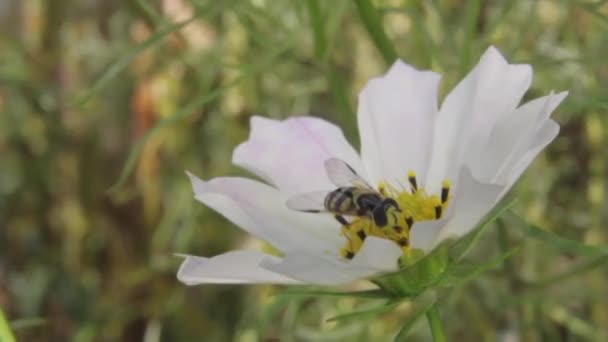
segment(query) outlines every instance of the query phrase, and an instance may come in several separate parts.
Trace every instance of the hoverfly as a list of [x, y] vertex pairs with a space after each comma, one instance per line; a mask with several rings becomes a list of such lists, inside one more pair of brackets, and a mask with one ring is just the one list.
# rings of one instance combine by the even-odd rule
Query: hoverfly
[[[392, 198], [383, 195], [372, 187], [357, 174], [354, 169], [345, 162], [336, 158], [330, 158], [325, 161], [326, 172], [330, 180], [338, 188], [331, 191], [307, 193], [290, 198], [286, 203], [289, 209], [305, 212], [314, 213], [328, 212], [332, 213], [338, 222], [347, 227], [349, 223], [344, 216], [366, 217], [372, 220], [376, 226], [383, 228], [389, 226], [398, 231], [403, 229], [399, 223], [399, 217], [401, 210], [397, 202]], [[413, 223], [411, 218], [406, 218], [408, 229]]]

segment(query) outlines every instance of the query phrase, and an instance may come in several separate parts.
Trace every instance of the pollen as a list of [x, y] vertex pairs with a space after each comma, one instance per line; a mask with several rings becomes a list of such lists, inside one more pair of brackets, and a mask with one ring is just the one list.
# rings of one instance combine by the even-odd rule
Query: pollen
[[367, 237], [372, 236], [393, 240], [405, 253], [411, 252], [410, 241], [410, 230], [416, 222], [435, 220], [441, 219], [446, 212], [451, 199], [450, 189], [451, 185], [447, 179], [442, 182], [440, 192], [436, 194], [428, 194], [424, 188], [418, 182], [415, 171], [407, 172], [408, 189], [398, 188], [384, 181], [379, 183], [377, 188], [379, 193], [383, 196], [394, 199], [400, 208], [386, 213], [390, 218], [388, 226], [378, 227], [370, 217], [357, 217], [342, 227], [341, 234], [347, 241], [339, 253], [346, 259], [351, 259], [355, 257]]

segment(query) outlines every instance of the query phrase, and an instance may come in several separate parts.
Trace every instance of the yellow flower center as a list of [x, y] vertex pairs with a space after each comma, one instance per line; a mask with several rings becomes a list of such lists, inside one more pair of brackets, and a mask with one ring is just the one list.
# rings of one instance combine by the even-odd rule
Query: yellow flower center
[[417, 222], [440, 219], [446, 211], [451, 198], [450, 191], [450, 182], [445, 179], [442, 183], [441, 194], [427, 194], [424, 188], [419, 188], [415, 172], [409, 171], [408, 176], [409, 190], [397, 188], [385, 182], [381, 182], [378, 186], [378, 191], [384, 196], [395, 200], [400, 209], [389, 207], [386, 212], [388, 220], [388, 224], [382, 227], [378, 226], [371, 217], [364, 216], [358, 217], [341, 228], [341, 234], [346, 238], [346, 242], [340, 253], [345, 259], [352, 259], [362, 247], [364, 241], [367, 236], [374, 236], [391, 240], [398, 244], [406, 254], [410, 249], [410, 229]]

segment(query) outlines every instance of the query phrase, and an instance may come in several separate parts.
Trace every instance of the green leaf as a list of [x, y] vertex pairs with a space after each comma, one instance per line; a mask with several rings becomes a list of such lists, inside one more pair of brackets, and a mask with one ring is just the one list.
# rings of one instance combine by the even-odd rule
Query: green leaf
[[427, 311], [432, 307], [435, 302], [434, 296], [426, 296], [426, 297], [416, 302], [413, 312], [410, 313], [406, 319], [404, 324], [398, 332], [394, 339], [395, 342], [406, 341], [406, 338], [412, 328], [417, 321], [426, 314]]
[[601, 255], [599, 256], [589, 258], [573, 266], [565, 271], [545, 277], [537, 281], [530, 283], [526, 283], [524, 291], [516, 296], [511, 297], [502, 304], [506, 308], [523, 305], [536, 300], [542, 300], [543, 297], [538, 295], [541, 293], [549, 293], [546, 291], [550, 291], [552, 286], [567, 286], [566, 282], [570, 280], [580, 279], [581, 276], [587, 273], [602, 267], [605, 267], [608, 261], [608, 255]]
[[438, 286], [445, 287], [457, 286], [473, 279], [482, 273], [495, 267], [510, 257], [519, 250], [519, 248], [515, 248], [494, 258], [487, 262], [475, 265], [460, 263], [454, 264], [448, 268], [443, 278], [439, 281]]
[[181, 22], [169, 25], [155, 33], [143, 42], [133, 48], [115, 62], [109, 66], [103, 74], [84, 95], [79, 98], [76, 102], [76, 106], [83, 106], [109, 84], [111, 80], [115, 78], [118, 74], [128, 67], [135, 58], [144, 51], [154, 46], [162, 40], [168, 35], [180, 29], [195, 20], [197, 16], [193, 16], [193, 17]]
[[433, 250], [433, 251], [409, 266], [406, 266], [393, 273], [383, 275], [378, 277], [373, 280], [380, 288], [399, 297], [414, 297], [419, 295], [429, 288], [433, 286], [440, 280], [450, 263], [447, 244], [442, 244]]
[[0, 342], [15, 342], [15, 338], [6, 320], [2, 310], [0, 308]]
[[346, 292], [330, 291], [317, 290], [295, 289], [291, 288], [279, 294], [282, 296], [293, 296], [314, 297], [318, 296], [339, 297], [347, 297], [370, 298], [394, 298], [391, 294], [381, 289], [377, 289], [361, 291]]
[[353, 319], [357, 319], [372, 318], [384, 313], [388, 312], [394, 309], [399, 303], [397, 300], [393, 302], [389, 302], [384, 305], [377, 307], [371, 309], [358, 311], [336, 316], [326, 319], [326, 322], [333, 322]]
[[172, 115], [164, 118], [144, 135], [135, 145], [131, 150], [117, 182], [107, 191], [111, 193], [117, 192], [126, 182], [134, 167], [138, 156], [145, 143], [153, 136], [165, 128], [180, 121], [184, 118], [192, 113], [197, 109], [220, 96], [228, 89], [235, 86], [243, 80], [252, 76], [266, 69], [276, 65], [276, 58], [289, 49], [291, 42], [275, 50], [268, 59], [259, 64], [255, 64], [249, 68], [237, 77], [223, 86], [210, 91], [204, 95], [195, 99], [190, 103], [182, 108]]
[[390, 65], [398, 59], [398, 55], [392, 43], [387, 36], [383, 27], [381, 18], [377, 10], [369, 0], [355, 0], [358, 10], [358, 12], [365, 27], [371, 37], [373, 42], [381, 53], [387, 65]]
[[11, 328], [15, 331], [16, 331], [29, 328], [41, 326], [46, 324], [47, 320], [43, 318], [31, 318], [27, 319], [23, 319], [12, 321], [10, 323]]
[[465, 75], [469, 69], [472, 61], [471, 52], [475, 51], [473, 44], [478, 37], [476, 34], [478, 24], [478, 20], [481, 12], [481, 0], [469, 0], [467, 4], [465, 12], [466, 14], [464, 18], [465, 20], [463, 24], [464, 30], [464, 41], [461, 49], [460, 50], [460, 71], [461, 75]]
[[310, 17], [313, 34], [315, 57], [321, 60], [324, 60], [327, 45], [326, 42], [325, 29], [324, 25], [325, 21], [321, 12], [320, 4], [318, 0], [306, 0], [307, 7]]
[[474, 231], [463, 238], [457, 241], [452, 245], [451, 250], [455, 261], [460, 261], [469, 253], [489, 227], [495, 221], [512, 207], [516, 203], [517, 199], [515, 198], [511, 198], [502, 201], [498, 204], [474, 230]]
[[514, 225], [522, 230], [529, 237], [546, 243], [559, 251], [572, 253], [580, 255], [589, 256], [608, 255], [608, 246], [603, 245], [599, 246], [587, 245], [581, 242], [565, 238], [525, 221], [513, 212], [510, 212], [508, 217], [514, 219], [518, 224]]

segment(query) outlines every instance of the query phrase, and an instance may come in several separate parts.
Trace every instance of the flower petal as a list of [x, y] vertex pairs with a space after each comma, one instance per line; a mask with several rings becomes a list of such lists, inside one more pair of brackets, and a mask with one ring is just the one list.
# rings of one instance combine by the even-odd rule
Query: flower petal
[[443, 218], [442, 220], [436, 220], [428, 221], [416, 222], [413, 226], [410, 233], [410, 240], [412, 248], [424, 250], [422, 251], [426, 252], [430, 252], [436, 245], [435, 241], [436, 241], [442, 229], [446, 222]]
[[454, 190], [455, 194], [452, 200], [453, 206], [447, 214], [447, 218], [437, 237], [434, 242], [433, 248], [443, 241], [449, 238], [457, 238], [465, 235], [475, 228], [479, 222], [494, 206], [498, 201], [503, 193], [505, 187], [493, 184], [481, 183], [472, 176], [470, 169], [466, 168], [461, 169], [458, 185]]
[[384, 76], [370, 80], [359, 95], [358, 122], [361, 140], [361, 152], [363, 163], [374, 186], [382, 180], [392, 182], [405, 178], [409, 170], [416, 171], [422, 184], [428, 167], [433, 131], [433, 121], [437, 113], [437, 95], [440, 78], [438, 74], [428, 71], [419, 71], [398, 59]]
[[528, 151], [545, 142], [546, 138], [538, 142], [535, 137], [547, 121], [550, 114], [563, 100], [567, 96], [567, 92], [562, 92], [557, 94], [553, 94], [533, 100], [521, 106], [510, 115], [502, 119], [493, 129], [486, 143], [478, 144], [480, 151], [474, 162], [471, 158], [467, 164], [472, 168], [474, 176], [484, 182], [507, 184], [512, 181], [510, 174], [518, 159]]
[[534, 137], [531, 143], [532, 147], [527, 152], [520, 156], [506, 172], [505, 176], [506, 180], [506, 186], [505, 191], [508, 191], [515, 182], [527, 168], [540, 152], [558, 135], [560, 126], [554, 121], [549, 118]]
[[381, 273], [395, 271], [397, 267], [397, 261], [402, 252], [393, 241], [372, 237], [368, 237], [359, 252], [352, 261], [346, 261], [328, 256], [306, 253], [294, 253], [288, 254], [279, 262], [263, 262], [262, 266], [270, 270], [301, 281], [307, 283], [322, 285], [337, 285], [346, 284], [358, 280], [368, 278]]
[[301, 117], [291, 118], [281, 121], [258, 117], [251, 117], [251, 131], [249, 139], [237, 147], [233, 154], [233, 163], [250, 171], [277, 187], [283, 193], [289, 195], [321, 190], [330, 190], [336, 187], [328, 179], [324, 165], [325, 160], [335, 157], [346, 162], [358, 172], [363, 172], [359, 156], [352, 146], [347, 142], [340, 128], [322, 119], [311, 117]]
[[186, 255], [182, 255], [186, 257], [179, 269], [177, 276], [179, 280], [187, 285], [210, 284], [230, 284], [253, 283], [292, 284], [300, 283], [298, 281], [270, 271], [259, 266], [264, 260], [277, 262], [281, 259], [269, 255], [257, 252], [244, 250], [242, 251], [234, 251], [208, 258]]
[[285, 204], [285, 197], [277, 190], [265, 184], [244, 178], [216, 178], [206, 182], [188, 173], [192, 182], [195, 198], [221, 214], [240, 227], [253, 235], [266, 241], [284, 253], [297, 250], [301, 250], [320, 253], [337, 250], [342, 243], [339, 233], [339, 225], [329, 216], [296, 212], [288, 209]]
[[402, 250], [397, 245], [394, 241], [371, 236], [366, 238], [362, 247], [353, 259], [349, 263], [351, 267], [359, 267], [376, 269], [385, 272], [395, 271], [398, 265], [397, 261], [402, 254]]
[[442, 104], [435, 127], [434, 142], [427, 182], [431, 193], [439, 191], [443, 179], [457, 179], [460, 166], [464, 163], [465, 153], [486, 140], [496, 122], [512, 112], [516, 107], [531, 83], [532, 71], [529, 65], [509, 64], [495, 47], [490, 47], [483, 55], [475, 68], [451, 91]]

